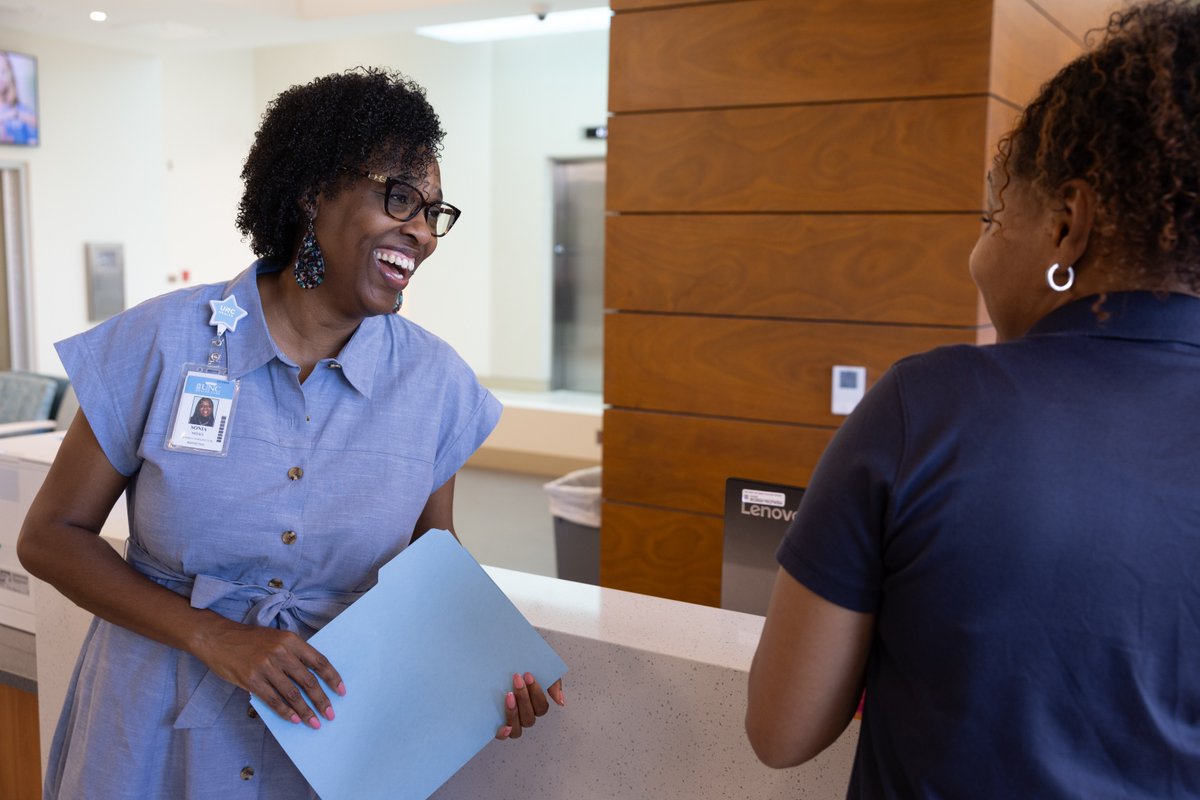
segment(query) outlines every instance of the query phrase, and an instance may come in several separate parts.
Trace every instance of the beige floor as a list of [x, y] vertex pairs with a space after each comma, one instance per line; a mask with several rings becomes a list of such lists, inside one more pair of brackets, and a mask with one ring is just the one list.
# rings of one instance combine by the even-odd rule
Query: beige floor
[[549, 479], [512, 473], [481, 469], [462, 469], [456, 478], [454, 515], [456, 532], [464, 545], [481, 564], [500, 567], [556, 577], [553, 523], [543, 485]]

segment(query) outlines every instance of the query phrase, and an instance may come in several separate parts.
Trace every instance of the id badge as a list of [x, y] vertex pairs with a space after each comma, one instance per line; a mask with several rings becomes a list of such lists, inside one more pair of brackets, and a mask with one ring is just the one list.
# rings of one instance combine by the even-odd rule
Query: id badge
[[225, 457], [228, 453], [230, 425], [239, 389], [239, 381], [230, 379], [220, 371], [213, 371], [197, 364], [184, 365], [180, 391], [176, 401], [166, 445], [167, 450]]

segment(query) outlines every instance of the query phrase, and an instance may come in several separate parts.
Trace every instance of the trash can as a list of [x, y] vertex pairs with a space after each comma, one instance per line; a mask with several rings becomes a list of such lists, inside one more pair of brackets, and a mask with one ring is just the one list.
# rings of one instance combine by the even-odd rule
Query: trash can
[[545, 484], [554, 525], [557, 577], [561, 579], [599, 585], [601, 467], [593, 467], [575, 471]]

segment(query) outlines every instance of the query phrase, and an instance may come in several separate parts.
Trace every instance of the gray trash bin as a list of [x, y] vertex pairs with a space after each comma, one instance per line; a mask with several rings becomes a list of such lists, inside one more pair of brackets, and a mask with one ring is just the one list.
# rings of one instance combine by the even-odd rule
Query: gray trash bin
[[599, 585], [600, 541], [599, 537], [600, 515], [601, 467], [594, 467], [575, 471], [544, 485], [554, 523], [557, 576], [561, 579]]

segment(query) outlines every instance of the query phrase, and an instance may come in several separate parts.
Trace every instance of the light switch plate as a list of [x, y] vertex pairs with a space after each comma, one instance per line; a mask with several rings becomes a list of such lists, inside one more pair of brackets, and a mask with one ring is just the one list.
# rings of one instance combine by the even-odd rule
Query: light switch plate
[[834, 365], [832, 372], [831, 413], [838, 415], [847, 415], [852, 412], [864, 395], [866, 380], [866, 368], [861, 366]]

